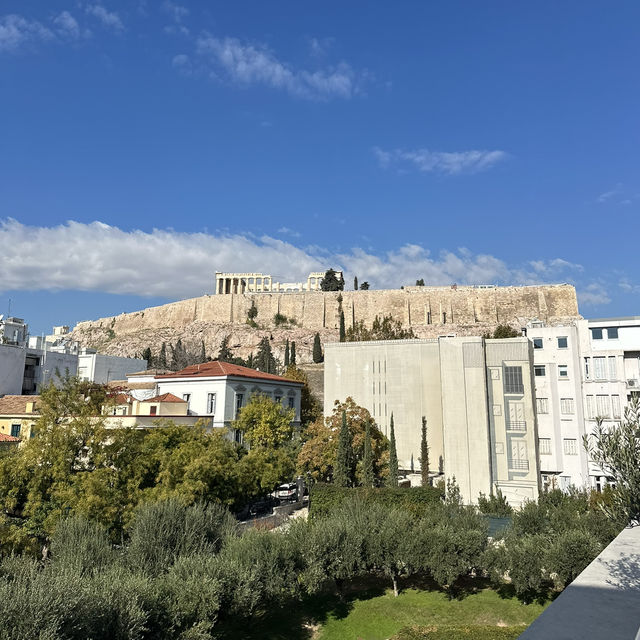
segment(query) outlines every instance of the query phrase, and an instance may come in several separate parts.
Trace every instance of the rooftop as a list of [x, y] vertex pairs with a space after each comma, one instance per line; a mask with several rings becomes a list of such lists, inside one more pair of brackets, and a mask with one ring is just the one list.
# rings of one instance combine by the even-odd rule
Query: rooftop
[[20, 415], [27, 414], [27, 403], [34, 403], [33, 415], [38, 413], [37, 406], [41, 396], [35, 395], [6, 395], [0, 398], [0, 415]]
[[19, 443], [20, 439], [16, 437], [1, 433], [0, 434], [0, 443]]
[[143, 402], [166, 403], [186, 403], [187, 401], [178, 397], [173, 394], [169, 393], [163, 393], [165, 394], [158, 395], [152, 398], [143, 401]]
[[257, 370], [216, 360], [200, 364], [189, 366], [179, 371], [168, 374], [154, 376], [158, 379], [195, 378], [225, 377], [228, 376], [271, 381], [297, 385], [302, 385], [302, 383], [279, 376], [262, 372]]

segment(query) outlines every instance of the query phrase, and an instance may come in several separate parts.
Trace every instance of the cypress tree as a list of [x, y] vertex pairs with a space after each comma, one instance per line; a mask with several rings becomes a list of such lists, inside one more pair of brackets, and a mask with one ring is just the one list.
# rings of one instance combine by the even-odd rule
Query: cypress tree
[[295, 366], [296, 364], [296, 345], [295, 341], [291, 341], [290, 356], [290, 364]]
[[396, 444], [394, 426], [393, 412], [390, 419], [390, 438], [389, 461], [389, 486], [394, 487], [398, 487], [398, 464]]
[[153, 361], [150, 347], [146, 347], [142, 354], [142, 359], [146, 360], [147, 362], [147, 367], [150, 368], [152, 367], [152, 361]]
[[339, 341], [341, 342], [345, 342], [346, 340], [345, 320], [344, 315], [344, 313], [341, 309], [340, 314], [339, 335], [340, 336]]
[[429, 486], [429, 449], [427, 439], [427, 421], [425, 415], [422, 418], [421, 443], [421, 455], [420, 459], [421, 467], [421, 482], [422, 486]]
[[375, 477], [374, 479], [373, 456], [371, 446], [371, 440], [370, 425], [367, 421], [365, 428], [364, 455], [363, 453], [363, 486], [370, 488], [374, 486]]
[[346, 411], [342, 412], [342, 424], [339, 436], [337, 453], [333, 477], [335, 486], [346, 487], [351, 486], [351, 471], [352, 451], [351, 436], [346, 417]]
[[319, 333], [316, 333], [314, 337], [313, 349], [313, 353], [312, 355], [314, 363], [319, 363], [323, 362], [323, 356], [320, 338]]
[[167, 368], [166, 349], [166, 343], [164, 342], [163, 341], [157, 363], [158, 368], [165, 369]]
[[200, 363], [203, 363], [207, 361], [206, 352], [204, 341], [202, 339], [201, 344]]
[[354, 286], [353, 284], [354, 291], [357, 291], [358, 289], [358, 280], [357, 276], [355, 277], [354, 278]]
[[285, 369], [289, 366], [290, 362], [290, 349], [289, 340], [287, 339], [286, 341], [284, 357], [284, 365]]

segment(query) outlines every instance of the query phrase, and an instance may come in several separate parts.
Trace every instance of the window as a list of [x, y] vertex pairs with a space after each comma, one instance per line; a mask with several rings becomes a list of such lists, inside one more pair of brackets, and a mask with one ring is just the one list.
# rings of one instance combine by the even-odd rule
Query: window
[[546, 374], [545, 365], [535, 365], [534, 368], [534, 373], [536, 377], [545, 377]]
[[616, 358], [615, 356], [610, 356], [608, 357], [609, 373], [609, 380], [615, 380], [617, 379], [617, 375]]
[[[276, 395], [278, 396], [274, 396], [274, 399], [275, 403], [280, 404], [281, 404], [282, 400], [282, 396], [280, 395]], [[374, 393], [375, 391], [375, 382], [374, 384]]]
[[594, 375], [596, 380], [602, 380], [606, 379], [606, 357], [593, 357], [594, 371]]
[[509, 467], [514, 470], [524, 471], [528, 471], [529, 465], [527, 450], [526, 441], [522, 439], [514, 439], [511, 440], [511, 455], [509, 461]]
[[241, 430], [239, 429], [235, 429], [234, 432], [234, 441], [237, 443], [241, 444], [243, 440], [243, 435]]
[[17, 438], [20, 436], [21, 424], [17, 423], [19, 424], [12, 424], [11, 427], [11, 431], [10, 435]]
[[577, 455], [577, 439], [566, 438], [563, 440], [564, 452], [565, 455]]
[[587, 417], [590, 419], [595, 419], [596, 415], [595, 409], [594, 396], [592, 395], [588, 395], [586, 396], [587, 406]]
[[567, 415], [575, 413], [574, 402], [574, 398], [561, 398], [560, 405], [561, 403], [561, 413]]
[[538, 414], [548, 414], [548, 398], [544, 398], [540, 397], [542, 398], [536, 398], [536, 410]]
[[620, 418], [621, 416], [620, 400], [619, 395], [611, 395], [612, 410], [613, 418]]
[[586, 357], [584, 359], [584, 371], [585, 379], [590, 379], [590, 358]]
[[607, 336], [609, 340], [614, 339], [618, 339], [618, 328], [616, 327], [611, 327], [607, 329]]
[[557, 344], [559, 349], [564, 349], [568, 348], [568, 339], [565, 335], [565, 337], [558, 337], [557, 340]]
[[216, 406], [216, 393], [208, 393], [207, 398], [207, 413], [210, 414], [215, 414]]
[[522, 368], [518, 366], [504, 366], [504, 387], [505, 393], [516, 393], [520, 394], [524, 393], [524, 388], [522, 374]]
[[157, 415], [157, 405], [151, 405], [150, 408], [150, 415]]
[[610, 401], [608, 395], [596, 395], [596, 403], [597, 415], [598, 417], [609, 418], [610, 416]]
[[295, 398], [293, 397], [289, 397], [288, 400], [288, 405], [291, 409], [295, 408]]
[[568, 366], [566, 365], [558, 365], [558, 375], [559, 379], [568, 378]]
[[244, 394], [240, 393], [236, 393], [236, 402], [235, 409], [236, 419], [242, 407], [243, 403]]
[[183, 400], [188, 403], [189, 403], [191, 394], [190, 393], [186, 393], [182, 395]]
[[543, 339], [541, 338], [533, 338], [533, 343], [534, 349], [542, 349], [543, 347]]
[[602, 340], [603, 338], [603, 330], [600, 328], [595, 328], [591, 329], [591, 334], [592, 340]]
[[551, 455], [551, 438], [539, 438], [539, 449], [541, 455]]

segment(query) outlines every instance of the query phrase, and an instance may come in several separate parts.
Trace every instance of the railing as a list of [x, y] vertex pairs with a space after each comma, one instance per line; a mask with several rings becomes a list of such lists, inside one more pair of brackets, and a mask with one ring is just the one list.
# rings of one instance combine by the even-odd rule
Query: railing
[[506, 383], [505, 381], [504, 388], [504, 392], [508, 394], [524, 394], [524, 385], [516, 383]]
[[523, 432], [526, 432], [526, 421], [508, 421], [507, 424], [507, 430]]
[[527, 460], [513, 459], [509, 461], [509, 468], [513, 470], [522, 470], [529, 471], [529, 461]]

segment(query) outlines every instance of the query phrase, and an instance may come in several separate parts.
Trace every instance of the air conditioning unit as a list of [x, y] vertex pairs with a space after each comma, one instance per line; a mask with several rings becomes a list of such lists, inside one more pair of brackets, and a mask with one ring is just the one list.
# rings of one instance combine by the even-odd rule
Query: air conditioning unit
[[628, 379], [627, 382], [627, 386], [630, 387], [637, 387], [638, 385], [638, 380], [636, 379]]

